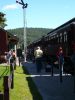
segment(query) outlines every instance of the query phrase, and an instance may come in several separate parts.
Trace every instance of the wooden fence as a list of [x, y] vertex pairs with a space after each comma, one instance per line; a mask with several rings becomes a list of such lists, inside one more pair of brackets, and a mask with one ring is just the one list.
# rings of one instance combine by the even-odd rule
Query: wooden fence
[[13, 89], [14, 87], [14, 68], [17, 68], [15, 67], [16, 65], [15, 66], [14, 62], [11, 58], [10, 63], [10, 75], [8, 76], [4, 76], [3, 80], [4, 92], [5, 93], [0, 93], [0, 100], [10, 100], [10, 96], [9, 93], [10, 89]]

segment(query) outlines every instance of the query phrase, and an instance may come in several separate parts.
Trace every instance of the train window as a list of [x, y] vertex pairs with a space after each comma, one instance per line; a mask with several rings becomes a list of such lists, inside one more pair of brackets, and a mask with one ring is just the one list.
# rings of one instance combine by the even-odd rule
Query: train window
[[47, 41], [47, 37], [46, 36], [45, 41]]
[[60, 44], [62, 41], [62, 33], [60, 33]]
[[54, 38], [56, 37], [55, 35]]
[[58, 35], [58, 44], [60, 41], [60, 39]]
[[49, 35], [47, 38], [47, 42], [49, 39]]
[[51, 41], [51, 36], [50, 39]]
[[64, 32], [64, 42], [68, 41], [67, 40], [67, 34], [68, 33]]
[[65, 36], [64, 34], [64, 43], [66, 41]]
[[58, 34], [56, 37], [58, 38]]
[[48, 35], [48, 39], [49, 41], [49, 37]]
[[64, 42], [67, 42], [67, 35], [68, 34], [64, 35]]
[[49, 40], [51, 40], [51, 38], [49, 36]]
[[52, 38], [53, 40], [54, 36], [52, 36]]
[[44, 38], [44, 41], [46, 41], [46, 38]]
[[67, 35], [66, 33], [65, 37], [66, 43], [67, 41]]
[[46, 42], [48, 38], [46, 36]]
[[58, 44], [58, 35], [56, 35], [57, 41]]
[[51, 38], [49, 36], [49, 40], [51, 40]]
[[50, 38], [53, 39], [53, 37]]

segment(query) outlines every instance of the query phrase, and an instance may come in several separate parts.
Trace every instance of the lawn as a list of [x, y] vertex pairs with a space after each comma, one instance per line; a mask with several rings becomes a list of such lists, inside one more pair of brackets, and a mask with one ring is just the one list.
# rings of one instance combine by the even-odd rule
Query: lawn
[[24, 68], [17, 66], [17, 68], [14, 72], [14, 89], [11, 89], [10, 92], [10, 100], [42, 100], [42, 98], [39, 92], [38, 91], [38, 90], [34, 83], [32, 79], [25, 68]]

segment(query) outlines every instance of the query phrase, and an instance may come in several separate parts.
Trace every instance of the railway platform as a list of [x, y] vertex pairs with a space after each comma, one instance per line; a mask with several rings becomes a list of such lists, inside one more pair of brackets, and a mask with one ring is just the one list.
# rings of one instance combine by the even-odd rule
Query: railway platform
[[51, 76], [51, 72], [45, 72], [45, 71], [43, 68], [42, 71], [39, 73], [37, 73], [36, 70], [36, 65], [34, 63], [30, 62], [24, 62], [23, 64], [24, 68], [25, 66], [26, 68], [31, 75], [31, 76], [37, 87], [39, 91], [43, 98], [43, 100], [75, 100], [74, 85], [74, 81], [73, 83], [74, 79], [73, 81], [73, 76], [72, 76], [69, 74], [67, 74], [63, 73], [62, 79], [64, 80], [61, 82], [60, 83], [59, 70], [55, 68], [54, 67], [54, 71], [53, 76]]

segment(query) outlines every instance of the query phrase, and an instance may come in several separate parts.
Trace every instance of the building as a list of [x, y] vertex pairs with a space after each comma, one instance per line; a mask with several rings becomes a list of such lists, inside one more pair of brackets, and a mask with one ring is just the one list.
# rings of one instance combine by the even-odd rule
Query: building
[[4, 59], [5, 52], [7, 52], [11, 49], [15, 47], [15, 44], [16, 46], [18, 42], [18, 38], [10, 33], [4, 29], [0, 27], [0, 61], [1, 63]]

